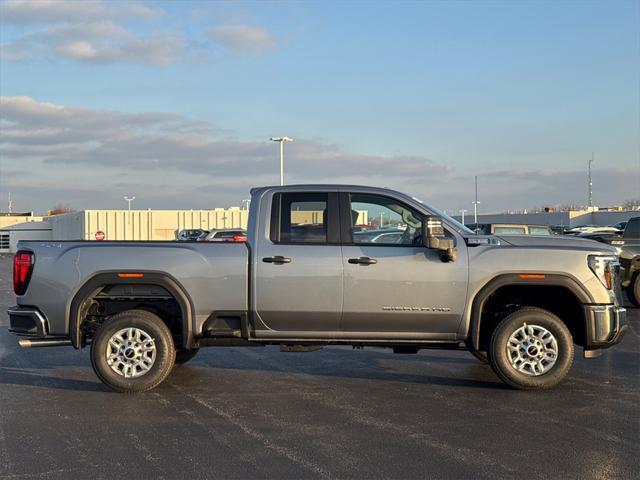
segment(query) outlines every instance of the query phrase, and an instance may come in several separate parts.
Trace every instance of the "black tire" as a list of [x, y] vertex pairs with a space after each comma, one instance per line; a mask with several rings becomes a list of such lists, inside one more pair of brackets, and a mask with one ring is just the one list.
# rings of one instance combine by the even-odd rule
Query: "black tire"
[[[142, 310], [127, 310], [113, 316], [104, 322], [98, 329], [91, 343], [91, 361], [94, 371], [98, 377], [106, 386], [115, 391], [130, 394], [143, 392], [153, 389], [165, 380], [170, 373], [174, 365], [176, 352], [171, 332], [165, 323], [157, 316], [150, 312]], [[145, 373], [139, 373], [136, 366], [132, 367], [137, 376], [130, 378], [125, 378], [124, 373], [117, 373], [109, 364], [107, 358], [107, 348], [112, 337], [122, 330], [134, 328], [147, 335], [153, 343], [155, 357]], [[137, 355], [133, 349], [126, 348], [128, 354]], [[122, 359], [125, 355], [123, 349]]]
[[199, 351], [199, 348], [188, 350], [182, 349], [176, 350], [176, 354], [175, 363], [177, 365], [181, 365], [186, 363], [196, 356]]
[[639, 307], [640, 305], [640, 272], [636, 272], [626, 290], [627, 291], [627, 295], [629, 299], [634, 306]]
[[[537, 390], [550, 389], [559, 383], [566, 375], [572, 366], [574, 355], [574, 349], [572, 336], [565, 324], [555, 315], [543, 309], [531, 307], [526, 307], [511, 313], [498, 324], [492, 335], [489, 352], [489, 361], [491, 366], [500, 379], [513, 388], [524, 390]], [[555, 338], [557, 346], [557, 355], [554, 355], [555, 362], [547, 366], [548, 370], [537, 374], [531, 373], [531, 368], [527, 367], [520, 371], [513, 366], [510, 355], [518, 355], [518, 352], [508, 352], [508, 339], [519, 329], [524, 326], [545, 328]], [[521, 352], [538, 354], [541, 350], [534, 345], [530, 345], [527, 349]]]
[[482, 363], [485, 364], [489, 364], [489, 362], [487, 352], [484, 351], [470, 350], [470, 353], [475, 357]]

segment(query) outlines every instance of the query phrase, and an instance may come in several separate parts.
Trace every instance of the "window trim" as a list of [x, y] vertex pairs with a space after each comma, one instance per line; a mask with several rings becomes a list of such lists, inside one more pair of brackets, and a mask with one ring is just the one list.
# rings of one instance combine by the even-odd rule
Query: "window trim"
[[[272, 207], [270, 217], [270, 225], [269, 240], [276, 245], [329, 246], [337, 246], [341, 244], [340, 219], [338, 192], [316, 191], [309, 191], [307, 192], [274, 192], [272, 199]], [[301, 195], [327, 195], [327, 229], [325, 242], [306, 242], [280, 241], [283, 199], [284, 195]]]

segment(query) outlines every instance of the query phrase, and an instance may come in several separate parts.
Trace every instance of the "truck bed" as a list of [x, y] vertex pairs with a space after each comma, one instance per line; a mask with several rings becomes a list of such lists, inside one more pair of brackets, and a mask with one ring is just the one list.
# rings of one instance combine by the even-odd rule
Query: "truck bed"
[[19, 306], [37, 306], [49, 321], [50, 335], [67, 335], [71, 302], [78, 289], [94, 276], [109, 272], [162, 272], [181, 285], [190, 298], [195, 312], [193, 331], [198, 332], [206, 319], [214, 310], [235, 311], [247, 311], [248, 285], [248, 249], [244, 243], [167, 242], [89, 241], [58, 241], [54, 242], [27, 241], [19, 243], [19, 249], [33, 251], [35, 255], [35, 264], [31, 282], [25, 294], [16, 298]]

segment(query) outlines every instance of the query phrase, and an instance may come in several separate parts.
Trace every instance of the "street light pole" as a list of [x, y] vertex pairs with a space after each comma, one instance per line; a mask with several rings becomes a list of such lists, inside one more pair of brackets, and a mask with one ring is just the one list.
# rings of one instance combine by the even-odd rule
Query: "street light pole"
[[478, 217], [477, 219], [478, 211], [478, 204], [480, 203], [478, 200], [478, 185], [477, 176], [475, 176], [475, 201], [473, 202], [474, 208], [474, 222], [477, 226], [478, 222]]
[[588, 161], [588, 206], [589, 208], [593, 207], [593, 202], [592, 189], [593, 185], [592, 180], [592, 168], [591, 166], [594, 161], [594, 154], [592, 151], [592, 157]]
[[131, 197], [125, 196], [124, 195], [124, 199], [128, 202], [128, 210], [131, 211], [131, 202], [137, 197], [133, 196]]
[[467, 211], [466, 209], [462, 209], [458, 211], [461, 213], [461, 222], [464, 226], [465, 222], [465, 214]]
[[284, 184], [284, 142], [292, 142], [294, 139], [284, 136], [282, 137], [271, 137], [270, 140], [276, 142], [280, 142], [280, 185], [283, 186]]

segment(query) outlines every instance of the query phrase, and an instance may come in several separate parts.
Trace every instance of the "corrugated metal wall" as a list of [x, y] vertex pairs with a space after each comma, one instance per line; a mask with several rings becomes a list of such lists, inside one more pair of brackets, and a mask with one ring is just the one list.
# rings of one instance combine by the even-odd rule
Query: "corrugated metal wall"
[[79, 213], [83, 214], [82, 238], [88, 240], [96, 240], [96, 232], [104, 232], [107, 240], [175, 240], [178, 231], [185, 229], [196, 229], [201, 228], [207, 230], [225, 228], [246, 228], [248, 217], [248, 211], [236, 208], [228, 209], [202, 210], [131, 210], [87, 210]]

